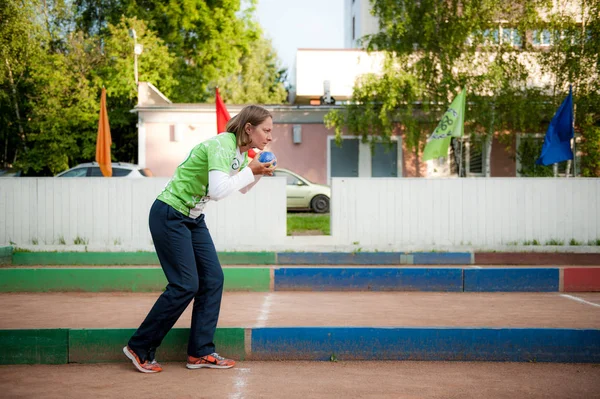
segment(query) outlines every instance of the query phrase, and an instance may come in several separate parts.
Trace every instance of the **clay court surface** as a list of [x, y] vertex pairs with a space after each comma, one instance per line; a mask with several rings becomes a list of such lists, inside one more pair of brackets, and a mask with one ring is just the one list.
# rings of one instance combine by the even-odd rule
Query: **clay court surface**
[[[130, 363], [47, 365], [16, 365], [0, 366], [0, 396], [8, 398], [189, 398], [442, 398], [575, 398], [579, 399], [600, 398], [600, 364], [453, 362], [362, 361], [348, 362], [271, 362], [247, 361], [230, 370], [186, 370], [183, 353], [181, 362], [163, 364], [165, 372], [149, 375], [138, 373]], [[600, 293], [565, 294], [559, 293], [441, 293], [373, 292], [225, 292], [223, 299], [219, 327], [315, 326], [395, 326], [528, 327], [600, 328]], [[0, 329], [37, 328], [137, 328], [158, 296], [158, 293], [22, 293], [0, 294]], [[188, 308], [175, 327], [189, 327], [191, 316]]]
[[[219, 327], [351, 326], [382, 327], [425, 326], [494, 327], [596, 328], [600, 328], [600, 293], [563, 294], [559, 293], [458, 293], [356, 292], [270, 292], [264, 293], [226, 292], [223, 297]], [[138, 328], [160, 293], [10, 293], [0, 295], [0, 329], [33, 328]], [[174, 327], [189, 327], [191, 315], [189, 307]]]
[[164, 398], [312, 398], [484, 398], [488, 399], [551, 398], [587, 399], [600, 397], [600, 364], [502, 363], [468, 362], [240, 362], [236, 368], [225, 370], [187, 370], [182, 363], [165, 363], [163, 373], [149, 375], [137, 372], [128, 363], [83, 365], [75, 364], [50, 366], [42, 365], [0, 366], [0, 390], [3, 398]]

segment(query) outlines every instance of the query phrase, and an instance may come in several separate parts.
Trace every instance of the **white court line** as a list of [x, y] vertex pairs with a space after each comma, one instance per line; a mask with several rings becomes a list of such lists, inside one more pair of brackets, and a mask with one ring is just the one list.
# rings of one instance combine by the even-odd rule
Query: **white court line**
[[250, 372], [250, 368], [235, 368], [236, 373], [236, 377], [234, 381], [234, 385], [235, 391], [228, 397], [231, 399], [244, 399], [244, 389], [246, 385], [246, 375]]
[[265, 297], [264, 301], [262, 305], [260, 313], [258, 317], [257, 322], [255, 327], [265, 327], [269, 316], [270, 310], [271, 305], [272, 293], [268, 293]]
[[560, 296], [579, 302], [587, 304], [592, 306], [599, 307], [600, 307], [600, 304], [598, 304], [591, 302], [585, 300], [571, 295], [565, 294], [560, 294]]

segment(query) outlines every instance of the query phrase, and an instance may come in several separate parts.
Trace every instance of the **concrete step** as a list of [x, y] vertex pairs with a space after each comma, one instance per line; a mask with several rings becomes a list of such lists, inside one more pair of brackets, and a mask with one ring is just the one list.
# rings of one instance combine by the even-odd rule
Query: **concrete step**
[[[589, 266], [565, 267], [547, 267], [511, 266], [497, 267], [468, 265], [405, 267], [375, 266], [312, 266], [224, 267], [226, 291], [412, 291], [439, 292], [600, 292], [600, 267]], [[161, 267], [121, 266], [68, 267], [46, 266], [42, 267], [13, 267], [0, 269], [0, 292], [48, 292], [65, 291], [88, 292], [143, 292], [162, 291], [167, 283]]]
[[[220, 352], [239, 359], [260, 360], [371, 360], [376, 359], [399, 360], [442, 360], [600, 362], [600, 293], [591, 293], [575, 295], [555, 293], [425, 293], [390, 292], [273, 292], [263, 293], [229, 292], [224, 294], [220, 320], [216, 340]], [[0, 295], [0, 342], [4, 349], [0, 356], [0, 364], [124, 361], [120, 349], [141, 322], [159, 294], [129, 293], [18, 293]], [[191, 317], [189, 307], [161, 346], [161, 358], [167, 361], [180, 359], [185, 350]]]

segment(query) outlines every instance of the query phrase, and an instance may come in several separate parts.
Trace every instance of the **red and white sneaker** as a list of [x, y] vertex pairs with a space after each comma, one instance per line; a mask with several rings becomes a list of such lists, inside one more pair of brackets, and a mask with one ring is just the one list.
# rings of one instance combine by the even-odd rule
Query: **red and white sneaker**
[[222, 357], [217, 353], [212, 353], [212, 354], [197, 358], [198, 357], [188, 356], [187, 365], [185, 366], [189, 369], [210, 368], [224, 369], [231, 368], [235, 366], [235, 361], [233, 360]]
[[131, 360], [134, 365], [140, 372], [147, 373], [155, 373], [160, 372], [163, 370], [161, 365], [155, 360], [149, 361], [148, 360], [141, 362], [138, 356], [132, 349], [127, 346], [126, 345], [123, 349], [124, 354]]

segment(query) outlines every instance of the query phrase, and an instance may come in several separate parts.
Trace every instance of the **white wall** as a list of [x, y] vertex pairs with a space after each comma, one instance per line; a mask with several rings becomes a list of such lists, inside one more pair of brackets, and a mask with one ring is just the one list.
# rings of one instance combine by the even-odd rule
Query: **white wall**
[[359, 76], [369, 73], [380, 74], [382, 70], [385, 54], [374, 52], [370, 54], [361, 50], [318, 50], [298, 49], [296, 60], [296, 96], [301, 97], [317, 97], [323, 95], [324, 91], [323, 81], [329, 80], [331, 94], [336, 100], [351, 98], [355, 81]]
[[[345, 48], [358, 48], [358, 39], [365, 35], [377, 33], [379, 31], [378, 18], [370, 14], [371, 8], [370, 0], [345, 0], [344, 9], [344, 44]], [[353, 16], [355, 21], [355, 39], [352, 38], [352, 20]]]
[[[600, 238], [600, 179], [574, 178], [487, 178], [452, 179], [386, 178], [334, 178], [332, 184], [331, 236], [307, 237], [286, 237], [285, 181], [281, 178], [264, 179], [247, 195], [238, 194], [217, 203], [209, 203], [206, 212], [208, 226], [219, 251], [317, 250], [321, 251], [378, 250], [398, 251], [469, 248], [492, 248], [504, 245], [514, 250], [514, 243], [536, 240], [543, 244], [552, 239], [568, 244], [571, 238], [583, 243]], [[148, 211], [154, 199], [168, 180], [163, 178], [138, 179], [66, 178], [0, 178], [0, 246], [10, 244], [34, 250], [76, 250], [72, 243], [78, 236], [88, 242], [88, 250], [122, 251], [129, 250], [152, 250], [148, 224]], [[60, 236], [68, 245], [59, 245]], [[527, 250], [537, 250], [530, 245]]]

